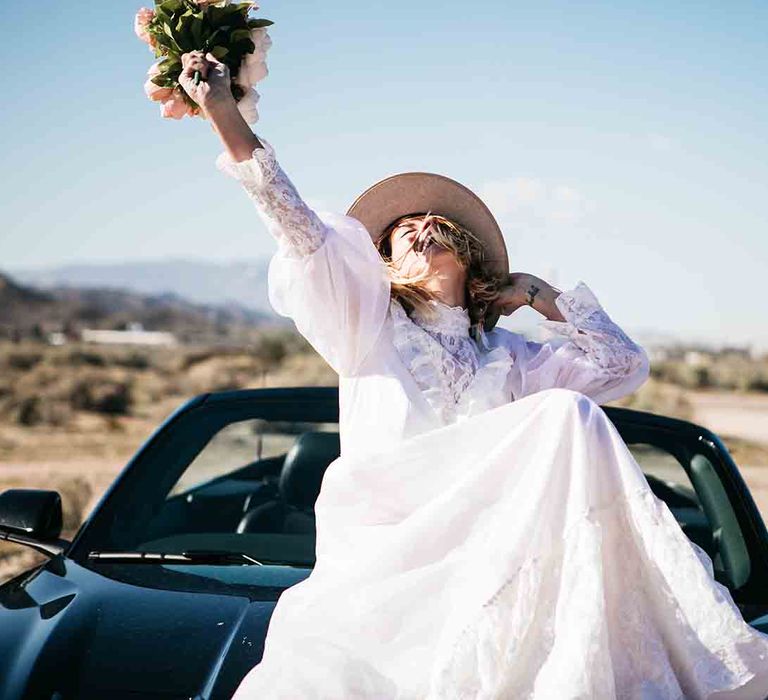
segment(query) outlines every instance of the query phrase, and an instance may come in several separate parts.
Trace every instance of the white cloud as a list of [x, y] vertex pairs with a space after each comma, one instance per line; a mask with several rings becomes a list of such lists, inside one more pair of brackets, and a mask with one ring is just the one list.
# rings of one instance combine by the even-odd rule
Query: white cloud
[[485, 182], [478, 190], [478, 194], [488, 206], [499, 221], [512, 226], [559, 224], [576, 224], [594, 209], [594, 204], [573, 186], [562, 184], [550, 184], [538, 178], [521, 177]]

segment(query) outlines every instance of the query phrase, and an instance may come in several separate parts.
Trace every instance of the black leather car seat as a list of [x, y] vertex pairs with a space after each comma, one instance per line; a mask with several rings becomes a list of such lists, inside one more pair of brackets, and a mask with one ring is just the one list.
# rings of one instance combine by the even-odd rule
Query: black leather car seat
[[312, 534], [316, 528], [313, 507], [319, 493], [323, 476], [329, 464], [339, 456], [340, 450], [339, 434], [334, 432], [306, 432], [301, 434], [286, 455], [278, 483], [277, 497], [248, 510], [243, 516], [237, 527], [237, 533], [281, 533]]

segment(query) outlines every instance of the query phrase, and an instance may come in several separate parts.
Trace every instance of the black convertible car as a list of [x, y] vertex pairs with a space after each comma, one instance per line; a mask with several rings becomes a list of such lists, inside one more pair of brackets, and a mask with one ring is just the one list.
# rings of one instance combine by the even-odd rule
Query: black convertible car
[[[0, 586], [0, 700], [148, 699], [229, 699], [246, 672], [260, 660], [269, 617], [281, 592], [309, 575], [314, 562], [314, 503], [325, 468], [338, 454], [338, 395], [336, 387], [310, 388], [245, 390], [201, 395], [187, 402], [165, 421], [133, 457], [70, 542], [59, 539], [62, 521], [60, 496], [54, 491], [13, 489], [0, 494], [0, 538], [28, 545], [49, 554], [51, 559]], [[654, 493], [664, 500], [689, 538], [712, 556], [717, 580], [728, 586], [747, 621], [768, 633], [768, 531], [734, 462], [718, 436], [698, 425], [654, 414], [615, 407], [603, 407], [643, 469]]]

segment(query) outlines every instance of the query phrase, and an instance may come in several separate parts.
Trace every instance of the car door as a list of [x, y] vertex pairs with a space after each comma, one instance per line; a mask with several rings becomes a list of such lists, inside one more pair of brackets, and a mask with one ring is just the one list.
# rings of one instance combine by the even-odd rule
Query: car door
[[768, 534], [762, 517], [732, 457], [718, 436], [704, 427], [689, 422], [640, 411], [615, 407], [604, 407], [605, 412], [616, 426], [644, 473], [653, 492], [665, 502], [690, 540], [707, 552], [713, 563], [715, 579], [728, 588], [745, 619], [764, 631], [768, 631], [768, 620], [760, 620], [768, 611]]

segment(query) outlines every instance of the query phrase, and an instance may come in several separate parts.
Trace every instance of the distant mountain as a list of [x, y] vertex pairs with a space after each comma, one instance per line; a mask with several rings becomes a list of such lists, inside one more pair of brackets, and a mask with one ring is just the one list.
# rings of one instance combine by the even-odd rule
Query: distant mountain
[[144, 294], [110, 285], [102, 287], [65, 285], [51, 286], [42, 291], [20, 283], [7, 274], [0, 272], [0, 335], [8, 337], [24, 337], [54, 330], [86, 328], [119, 329], [137, 322], [146, 329], [169, 331], [188, 341], [206, 341], [223, 339], [247, 339], [254, 328], [266, 325], [282, 324], [286, 321], [275, 314], [263, 312], [234, 302], [210, 304], [192, 302], [175, 293]]
[[[207, 305], [262, 312], [269, 318], [280, 320], [269, 304], [267, 294], [267, 281], [268, 259], [223, 263], [178, 259], [158, 261], [68, 265], [39, 270], [14, 270], [13, 275], [20, 282], [47, 290], [58, 289], [58, 296], [65, 296], [65, 287], [76, 287], [81, 295], [93, 288], [118, 287], [132, 292], [151, 296], [155, 300], [176, 298]], [[515, 316], [501, 319], [500, 325], [534, 338], [538, 336], [537, 327], [541, 317], [534, 312], [521, 312]], [[661, 346], [678, 343], [678, 338], [673, 335], [649, 329], [639, 329], [628, 326], [623, 329], [640, 344], [650, 346]], [[105, 302], [104, 292], [100, 290], [99, 294]]]
[[11, 318], [23, 316], [33, 323], [45, 317], [56, 307], [56, 301], [53, 295], [20, 284], [9, 276], [0, 272], [0, 323], [4, 323]]
[[79, 288], [107, 287], [127, 289], [133, 292], [152, 295], [173, 294], [192, 302], [215, 305], [236, 304], [249, 309], [262, 311], [274, 315], [267, 298], [267, 277], [268, 259], [226, 263], [172, 259], [146, 262], [99, 263], [67, 265], [43, 269], [14, 269], [9, 272], [21, 283], [47, 289], [55, 287], [71, 286]]

